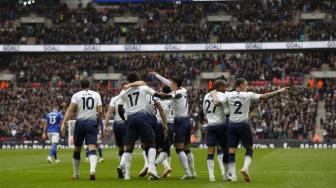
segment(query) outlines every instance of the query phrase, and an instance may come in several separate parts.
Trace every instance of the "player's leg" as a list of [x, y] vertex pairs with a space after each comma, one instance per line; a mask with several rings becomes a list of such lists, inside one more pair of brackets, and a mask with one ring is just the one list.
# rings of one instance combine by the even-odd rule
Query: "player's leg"
[[126, 130], [127, 128], [125, 124], [123, 123], [116, 122], [113, 124], [114, 136], [115, 134], [116, 145], [118, 146], [119, 152], [118, 154], [119, 158], [119, 164], [117, 168], [118, 178], [124, 178], [124, 172], [125, 158], [122, 158], [123, 154], [126, 149], [125, 144], [126, 146]]
[[99, 156], [99, 158], [98, 162], [100, 163], [104, 161], [103, 157], [102, 144], [98, 144], [97, 148]]
[[81, 157], [80, 154], [81, 154], [81, 150], [85, 136], [84, 132], [83, 131], [81, 126], [75, 125], [74, 134], [74, 142], [75, 148], [73, 154], [73, 169], [74, 173], [72, 177], [74, 179], [79, 179], [79, 169]]
[[220, 146], [216, 146], [217, 156], [217, 160], [221, 173], [222, 177], [224, 176], [225, 172], [223, 161], [223, 151], [221, 147]]
[[157, 166], [161, 164], [161, 162], [164, 166], [164, 171], [162, 175], [163, 177], [167, 177], [167, 176], [172, 170], [167, 160], [170, 152], [170, 141], [169, 137], [165, 140], [163, 132], [163, 127], [162, 123], [158, 123], [157, 126], [158, 126], [158, 130], [155, 134], [156, 139], [156, 143], [158, 150], [159, 155], [158, 156], [155, 162], [155, 163]]
[[235, 157], [236, 149], [239, 143], [239, 136], [237, 133], [237, 127], [240, 125], [235, 125], [229, 122], [227, 135], [228, 139], [228, 145], [229, 149], [228, 153], [228, 172], [231, 176], [231, 180], [232, 182], [236, 182], [237, 181], [236, 168], [236, 164]]
[[155, 163], [156, 154], [155, 141], [155, 136], [154, 134], [153, 127], [149, 122], [144, 119], [139, 125], [140, 131], [141, 142], [142, 142], [146, 150], [147, 150], [148, 147], [148, 170], [147, 174], [151, 176], [155, 179], [159, 179], [160, 178], [157, 173]]
[[177, 154], [181, 165], [184, 171], [184, 176], [181, 177], [181, 179], [187, 179], [191, 178], [191, 174], [188, 163], [188, 159], [186, 154], [184, 151], [184, 145], [186, 138], [185, 139], [186, 131], [184, 126], [183, 128], [183, 123], [180, 118], [176, 118], [174, 119], [175, 129], [175, 135], [174, 140], [175, 150]]
[[47, 160], [49, 163], [53, 163], [53, 159], [52, 159], [54, 155], [54, 151], [53, 142], [52, 143], [53, 139], [52, 140], [53, 136], [53, 133], [48, 133], [48, 137], [51, 144], [52, 144], [50, 150], [49, 149], [49, 154], [47, 158]]
[[97, 154], [97, 144], [98, 134], [98, 130], [96, 126], [86, 126], [85, 129], [85, 143], [89, 145], [88, 146], [89, 152], [88, 151], [90, 166], [90, 180], [94, 180], [96, 179], [95, 175], [96, 171], [96, 167], [98, 159]]
[[144, 165], [143, 167], [138, 174], [139, 177], [143, 177], [147, 175], [148, 167], [148, 154], [149, 148], [144, 146], [145, 145], [141, 145], [143, 159], [144, 161]]
[[84, 144], [85, 152], [85, 162], [89, 162], [89, 150], [88, 145]]
[[206, 146], [208, 147], [207, 158], [207, 165], [209, 177], [209, 181], [212, 182], [216, 181], [215, 180], [214, 169], [214, 157], [215, 147], [217, 142], [216, 140], [215, 133], [214, 135], [215, 130], [213, 130], [213, 127], [207, 127], [205, 130], [206, 134], [205, 132]]
[[197, 176], [194, 165], [194, 156], [190, 148], [189, 147], [191, 135], [191, 131], [192, 125], [190, 123], [189, 118], [185, 118], [184, 120], [184, 124], [186, 127], [184, 147], [184, 150], [186, 154], [188, 162], [188, 164], [192, 177], [192, 178], [196, 178]]
[[250, 127], [247, 123], [243, 125], [242, 124], [244, 130], [242, 132], [242, 137], [241, 135], [242, 141], [242, 143], [246, 150], [245, 156], [244, 159], [244, 164], [242, 169], [241, 170], [241, 174], [243, 175], [246, 182], [250, 182], [251, 180], [251, 178], [249, 174], [249, 168], [251, 164], [253, 155], [253, 141]]
[[219, 130], [216, 132], [217, 136], [217, 140], [219, 145], [217, 145], [217, 158], [223, 180], [226, 181], [230, 180], [229, 174], [228, 171], [228, 156], [227, 137], [227, 122], [219, 127]]

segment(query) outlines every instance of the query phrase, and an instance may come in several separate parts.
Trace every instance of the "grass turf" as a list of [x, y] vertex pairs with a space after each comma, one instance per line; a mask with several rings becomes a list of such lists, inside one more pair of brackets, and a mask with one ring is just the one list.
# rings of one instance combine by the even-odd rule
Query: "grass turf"
[[[238, 173], [238, 183], [223, 182], [221, 179], [216, 159], [215, 158], [216, 183], [209, 183], [206, 162], [206, 149], [193, 149], [195, 160], [195, 165], [198, 175], [197, 179], [189, 180], [179, 180], [183, 173], [175, 153], [173, 153], [172, 162], [173, 171], [171, 177], [157, 181], [148, 181], [143, 178], [138, 178], [137, 174], [143, 165], [143, 160], [139, 149], [134, 152], [132, 167], [132, 180], [127, 182], [117, 178], [116, 169], [118, 158], [116, 149], [108, 149], [103, 151], [104, 158], [104, 162], [97, 165], [97, 181], [91, 183], [88, 179], [89, 163], [81, 162], [80, 171], [81, 178], [77, 181], [71, 180], [72, 170], [72, 150], [58, 150], [58, 156], [62, 163], [56, 164], [48, 164], [46, 158], [49, 150], [0, 150], [0, 188], [14, 187], [19, 188], [23, 187], [46, 188], [75, 188], [96, 187], [103, 188], [107, 187], [120, 188], [163, 188], [168, 187], [199, 188], [208, 187], [215, 188], [230, 187], [239, 188], [245, 187], [252, 188], [324, 188], [332, 188], [336, 187], [336, 150], [326, 149], [303, 150], [299, 149], [256, 149], [250, 172], [252, 179], [252, 183], [245, 183], [242, 177]], [[239, 171], [242, 165], [242, 159], [244, 154], [244, 150], [239, 150], [237, 154], [237, 170]], [[157, 172], [162, 173], [162, 166]]]

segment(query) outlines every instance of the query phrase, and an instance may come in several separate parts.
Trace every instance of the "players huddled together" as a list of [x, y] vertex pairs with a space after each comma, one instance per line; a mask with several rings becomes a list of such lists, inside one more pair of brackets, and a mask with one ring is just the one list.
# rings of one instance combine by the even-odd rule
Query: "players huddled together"
[[[60, 136], [59, 131], [64, 134], [67, 121], [75, 114], [77, 115], [74, 131], [73, 173], [72, 179], [78, 179], [81, 156], [81, 151], [84, 141], [87, 146], [87, 160], [90, 164], [90, 180], [96, 180], [96, 168], [97, 162], [102, 161], [102, 153], [98, 143], [106, 128], [110, 119], [114, 119], [113, 128], [117, 145], [119, 150], [119, 164], [117, 168], [118, 177], [127, 180], [131, 180], [131, 169], [132, 159], [135, 142], [140, 139], [144, 162], [144, 166], [138, 176], [143, 177], [147, 175], [149, 180], [160, 179], [156, 167], [162, 164], [164, 168], [163, 177], [168, 177], [172, 171], [170, 156], [170, 149], [173, 145], [184, 173], [181, 180], [197, 178], [194, 163], [194, 157], [190, 148], [191, 124], [188, 115], [188, 106], [187, 89], [182, 87], [183, 78], [177, 77], [167, 79], [154, 72], [149, 73], [163, 83], [162, 92], [155, 91], [142, 81], [137, 73], [132, 72], [127, 75], [127, 82], [122, 83], [120, 93], [111, 99], [105, 118], [103, 116], [102, 100], [98, 92], [90, 90], [90, 82], [85, 79], [81, 80], [81, 90], [72, 96], [70, 105], [65, 113], [64, 117], [55, 109], [44, 117], [46, 124], [42, 135], [45, 140], [47, 133], [52, 145], [47, 161], [53, 162], [52, 157], [59, 163], [56, 152]], [[212, 91], [206, 94], [203, 101], [203, 111], [205, 120], [206, 144], [208, 149], [207, 162], [209, 181], [215, 182], [214, 167], [214, 154], [217, 149], [218, 160], [223, 180], [233, 182], [237, 181], [235, 157], [236, 150], [240, 142], [246, 150], [243, 166], [240, 171], [246, 182], [250, 182], [249, 168], [252, 160], [253, 152], [253, 142], [249, 120], [249, 112], [251, 101], [265, 99], [286, 92], [288, 88], [283, 88], [270, 93], [260, 94], [248, 91], [248, 82], [242, 78], [237, 78], [232, 91], [226, 91], [227, 85], [224, 80], [216, 80]], [[97, 148], [99, 153], [99, 160], [97, 156]], [[97, 122], [104, 122], [103, 125]]]

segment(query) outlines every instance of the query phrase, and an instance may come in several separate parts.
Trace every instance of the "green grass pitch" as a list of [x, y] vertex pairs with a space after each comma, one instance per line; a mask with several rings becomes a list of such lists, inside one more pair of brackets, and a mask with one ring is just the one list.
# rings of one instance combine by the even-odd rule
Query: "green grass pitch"
[[[105, 161], [97, 165], [97, 181], [91, 183], [88, 179], [89, 163], [82, 162], [80, 168], [81, 178], [77, 181], [71, 180], [72, 170], [72, 150], [57, 150], [61, 163], [57, 164], [48, 164], [46, 158], [49, 150], [0, 150], [0, 188], [5, 188], [9, 187], [22, 188], [30, 187], [39, 188], [82, 188], [89, 187], [93, 188], [97, 187], [102, 188], [108, 187], [119, 188], [173, 188], [173, 187], [186, 188], [247, 188], [336, 188], [336, 150], [326, 149], [303, 150], [301, 149], [256, 149], [250, 172], [252, 179], [252, 183], [245, 183], [238, 172], [238, 183], [222, 182], [216, 160], [216, 183], [212, 183], [208, 182], [208, 176], [206, 164], [206, 149], [193, 149], [195, 160], [195, 164], [198, 175], [197, 179], [189, 180], [179, 180], [183, 173], [176, 156], [172, 149], [173, 156], [172, 160], [173, 168], [172, 176], [166, 179], [162, 179], [158, 181], [147, 181], [146, 179], [137, 177], [138, 171], [142, 168], [143, 162], [142, 156], [139, 150], [135, 150], [132, 165], [132, 180], [127, 182], [117, 178], [116, 171], [118, 160], [116, 149], [107, 149], [103, 151]], [[243, 150], [239, 150], [237, 156], [237, 171], [242, 166]], [[160, 167], [157, 172], [162, 173], [162, 167]]]

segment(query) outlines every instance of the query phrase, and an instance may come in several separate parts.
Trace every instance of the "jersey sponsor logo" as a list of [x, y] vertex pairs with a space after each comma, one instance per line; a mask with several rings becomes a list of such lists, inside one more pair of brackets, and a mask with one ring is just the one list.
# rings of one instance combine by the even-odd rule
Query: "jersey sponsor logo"
[[181, 49], [181, 45], [179, 44], [165, 44], [164, 47], [166, 51], [180, 51]]
[[127, 44], [129, 45], [125, 45], [124, 49], [126, 50], [124, 51], [141, 51], [141, 45], [133, 44]]
[[263, 47], [262, 48], [262, 43], [246, 43], [245, 46], [246, 49], [262, 49]]
[[336, 41], [328, 41], [327, 43], [327, 47], [332, 48], [336, 48]]
[[303, 48], [303, 43], [301, 42], [287, 42], [286, 45], [287, 48], [290, 49], [299, 49]]
[[20, 45], [3, 45], [3, 51], [8, 52], [15, 52], [20, 51]]
[[84, 45], [84, 46], [83, 50], [87, 52], [99, 52], [100, 50], [100, 45]]
[[221, 44], [215, 43], [211, 44], [205, 44], [205, 48], [204, 46], [205, 50], [221, 50]]
[[43, 45], [43, 51], [48, 52], [57, 52], [61, 51], [61, 46], [59, 45]]

